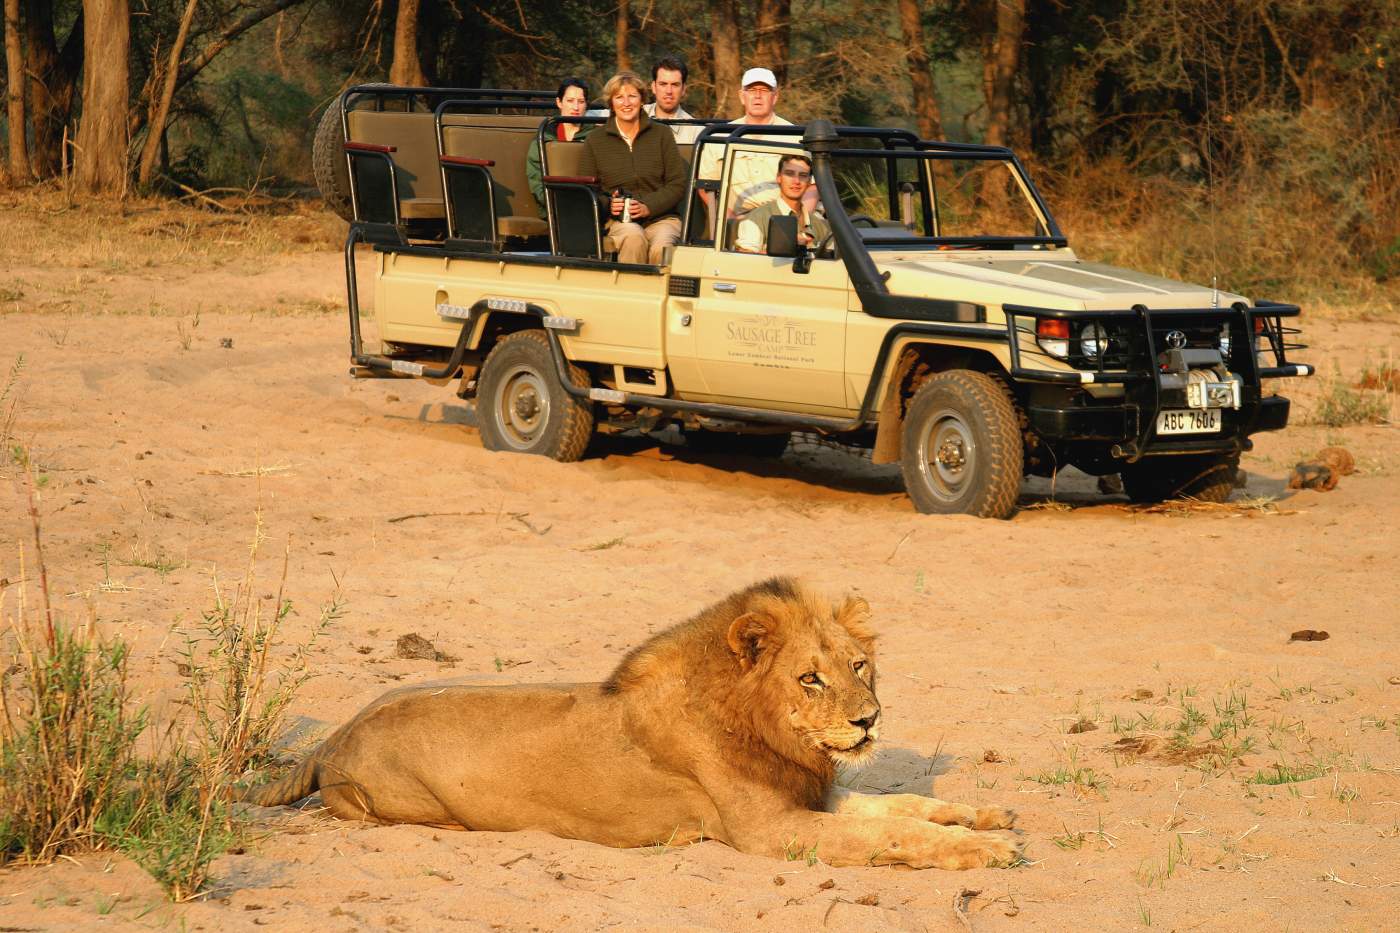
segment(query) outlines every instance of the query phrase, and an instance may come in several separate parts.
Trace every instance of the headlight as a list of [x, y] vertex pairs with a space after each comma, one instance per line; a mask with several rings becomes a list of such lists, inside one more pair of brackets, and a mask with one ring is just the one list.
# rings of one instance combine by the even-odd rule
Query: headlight
[[1110, 344], [1107, 331], [1100, 323], [1088, 323], [1079, 331], [1081, 351], [1086, 358], [1097, 360], [1102, 354], [1107, 352]]

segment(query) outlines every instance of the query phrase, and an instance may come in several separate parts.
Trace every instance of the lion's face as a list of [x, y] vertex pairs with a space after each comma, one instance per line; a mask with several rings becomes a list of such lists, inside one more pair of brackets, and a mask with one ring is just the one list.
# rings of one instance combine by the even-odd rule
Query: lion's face
[[759, 678], [758, 690], [767, 709], [781, 717], [781, 722], [768, 722], [770, 730], [788, 732], [788, 736], [770, 734], [770, 739], [812, 750], [841, 765], [859, 765], [871, 758], [879, 732], [881, 707], [876, 695], [873, 638], [865, 627], [870, 611], [864, 600], [853, 596], [837, 607], [821, 599], [774, 600], [734, 620], [729, 640], [748, 678]]

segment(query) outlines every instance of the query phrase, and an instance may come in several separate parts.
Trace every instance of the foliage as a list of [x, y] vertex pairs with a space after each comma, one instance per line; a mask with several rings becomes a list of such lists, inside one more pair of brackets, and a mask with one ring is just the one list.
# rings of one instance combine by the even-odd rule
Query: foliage
[[[338, 600], [325, 607], [310, 640], [282, 655], [279, 628], [293, 608], [280, 592], [273, 608], [265, 612], [251, 595], [256, 589], [255, 560], [263, 529], [259, 519], [246, 573], [231, 599], [215, 584], [215, 606], [203, 615], [203, 638], [188, 639], [185, 666], [188, 716], [166, 724], [151, 755], [137, 754], [151, 717], [127, 691], [128, 646], [103, 632], [95, 618], [76, 628], [52, 617], [40, 562], [40, 588], [44, 595], [45, 619], [38, 622], [22, 602], [0, 648], [0, 864], [12, 859], [42, 863], [68, 853], [115, 847], [131, 856], [178, 901], [198, 896], [206, 888], [212, 862], [232, 846], [242, 832], [229, 803], [232, 789], [248, 767], [265, 762], [283, 730], [283, 713], [307, 675], [304, 655], [318, 634], [341, 613]], [[25, 578], [16, 585], [23, 601]]]
[[[1282, 0], [1172, 0], [1161, 2], [1027, 0], [1011, 122], [1013, 144], [1036, 169], [1071, 241], [1082, 253], [1269, 298], [1367, 301], [1400, 273], [1400, 78], [1392, 56], [1400, 35], [1400, 0]], [[238, 36], [177, 92], [158, 174], [186, 186], [303, 187], [309, 184], [311, 131], [320, 109], [348, 84], [386, 80], [393, 55], [396, 2], [299, 0]], [[592, 0], [488, 0], [466, 5], [423, 0], [416, 47], [429, 83], [441, 86], [553, 87], [563, 75], [580, 74], [596, 91], [615, 68], [615, 3]], [[759, 62], [757, 3], [738, 2], [740, 60], [785, 72], [778, 112], [796, 121], [822, 115], [846, 122], [909, 125], [914, 108], [896, 0], [791, 0], [785, 60]], [[987, 117], [985, 81], [998, 18], [994, 0], [932, 0], [919, 5], [945, 135], [957, 141], [980, 141]], [[679, 53], [691, 66], [688, 109], [703, 116], [714, 111], [714, 29], [717, 4], [654, 0], [630, 4], [629, 52], [635, 69], [645, 74], [658, 56]], [[140, 150], [148, 112], [186, 0], [149, 0], [131, 23], [133, 153]], [[221, 41], [233, 24], [275, 5], [267, 0], [201, 0], [184, 58], [187, 65]], [[53, 25], [61, 45], [81, 7], [75, 0], [58, 0]]]

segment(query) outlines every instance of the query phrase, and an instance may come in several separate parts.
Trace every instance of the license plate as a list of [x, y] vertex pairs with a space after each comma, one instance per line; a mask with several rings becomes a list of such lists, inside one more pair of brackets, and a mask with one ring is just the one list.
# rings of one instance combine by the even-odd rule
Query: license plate
[[1185, 409], [1183, 410], [1163, 410], [1158, 414], [1156, 431], [1157, 435], [1170, 435], [1220, 432], [1222, 424], [1220, 409], [1195, 410]]

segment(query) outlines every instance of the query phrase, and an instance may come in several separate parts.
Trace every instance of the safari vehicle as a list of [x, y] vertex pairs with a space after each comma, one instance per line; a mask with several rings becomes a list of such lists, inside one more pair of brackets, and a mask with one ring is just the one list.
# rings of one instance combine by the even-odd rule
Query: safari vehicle
[[[542, 92], [371, 87], [349, 89], [323, 121], [316, 162], [322, 189], [351, 221], [345, 249], [353, 374], [457, 381], [457, 394], [475, 401], [483, 443], [490, 449], [577, 460], [596, 431], [652, 431], [675, 423], [695, 443], [759, 455], [780, 455], [795, 429], [871, 450], [874, 463], [897, 462], [918, 511], [1007, 518], [1015, 510], [1021, 478], [1074, 466], [1092, 475], [1118, 474], [1132, 500], [1226, 499], [1252, 434], [1285, 427], [1290, 405], [1270, 381], [1313, 372], [1287, 358], [1297, 344], [1293, 305], [1257, 300], [1077, 258], [1018, 158], [1007, 148], [933, 141], [896, 129], [836, 126], [823, 119], [792, 127], [707, 124], [695, 145], [724, 147], [721, 178], [691, 178], [682, 239], [661, 265], [621, 264], [603, 233], [597, 179], [578, 174], [582, 142], [561, 142], [554, 131], [559, 118]], [[775, 168], [782, 153], [806, 150], [832, 235], [809, 248], [799, 245], [794, 217], [775, 217], [767, 230], [767, 254], [737, 253], [733, 242], [743, 206], [729, 179], [743, 159], [761, 159]], [[353, 249], [361, 242], [372, 245], [378, 347], [363, 341]], [[541, 141], [547, 204], [537, 206], [523, 181], [526, 148]]]

